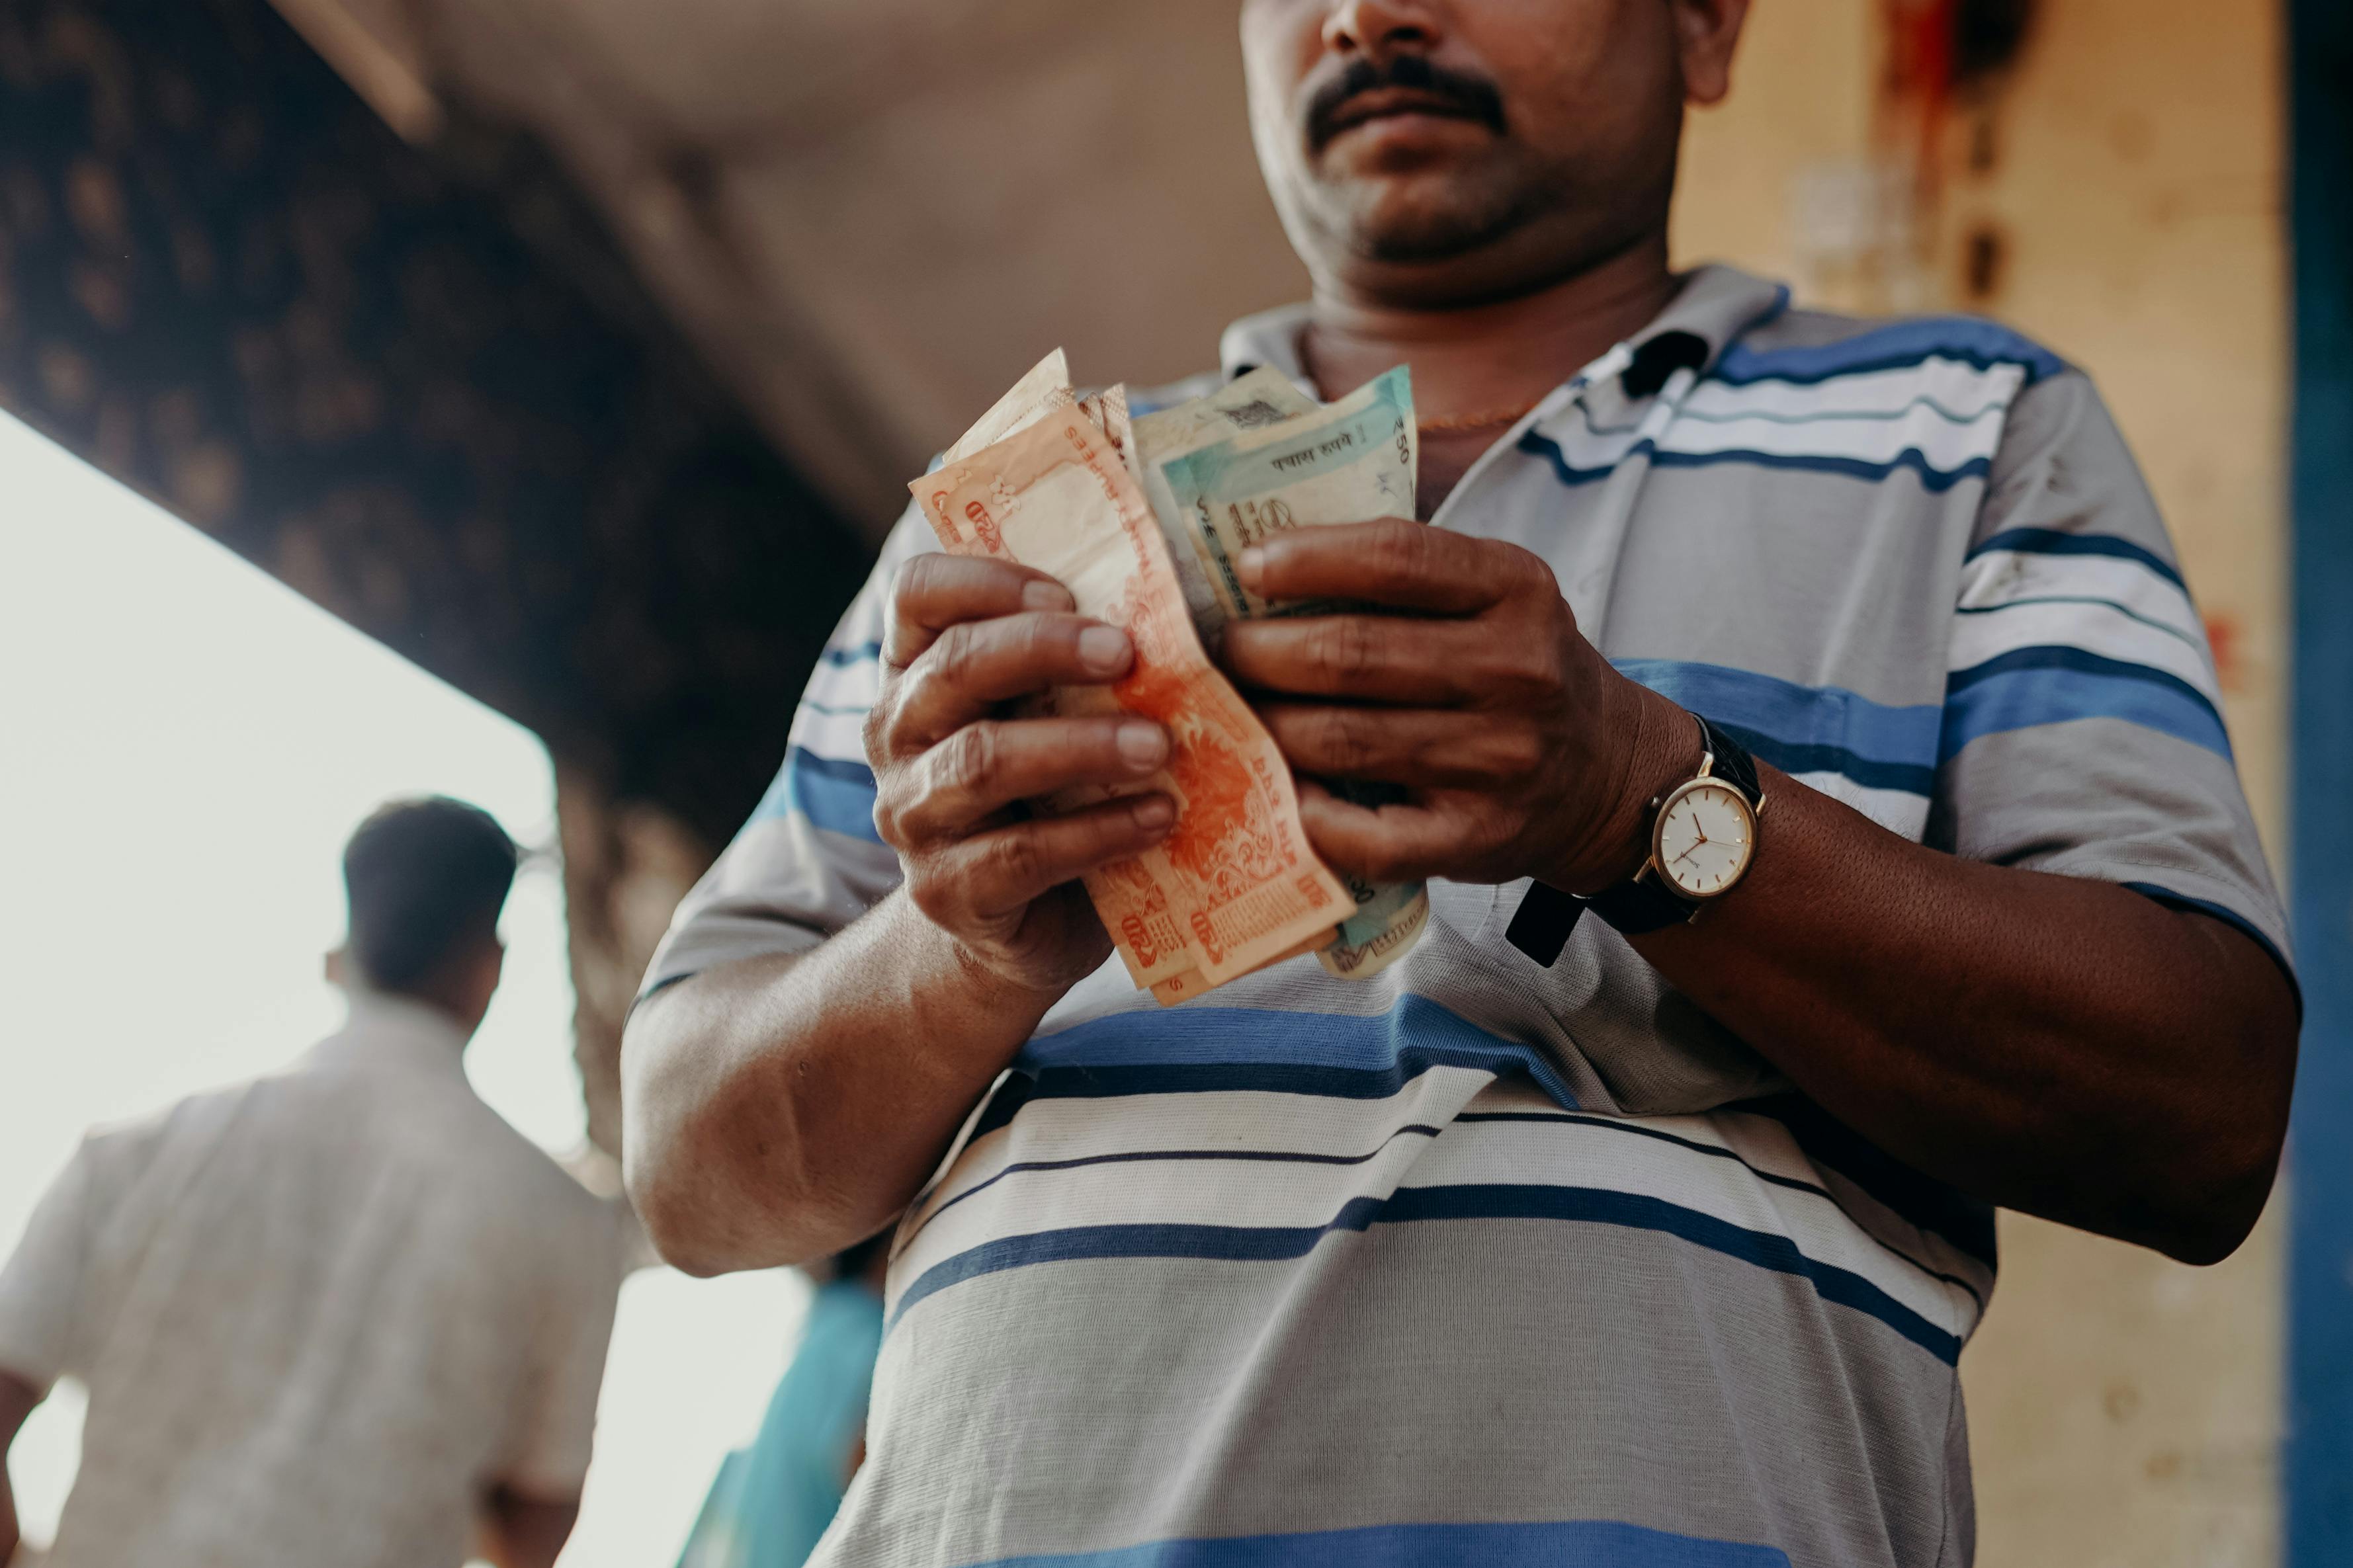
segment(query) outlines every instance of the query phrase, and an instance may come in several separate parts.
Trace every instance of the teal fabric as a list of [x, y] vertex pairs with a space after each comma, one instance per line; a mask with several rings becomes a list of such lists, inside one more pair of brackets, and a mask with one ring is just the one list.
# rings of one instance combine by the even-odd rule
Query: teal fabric
[[743, 1563], [742, 1505], [750, 1449], [737, 1449], [728, 1454], [699, 1514], [680, 1561], [679, 1568], [739, 1568]]
[[801, 1345], [773, 1395], [754, 1442], [724, 1461], [679, 1568], [799, 1568], [815, 1549], [841, 1501], [863, 1426], [883, 1325], [882, 1301], [869, 1287], [850, 1280], [819, 1286], [811, 1303]]

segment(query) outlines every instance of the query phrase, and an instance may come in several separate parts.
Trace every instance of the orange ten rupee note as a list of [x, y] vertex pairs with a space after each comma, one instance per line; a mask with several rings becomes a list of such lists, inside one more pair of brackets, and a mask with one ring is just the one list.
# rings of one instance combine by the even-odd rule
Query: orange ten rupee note
[[1179, 813], [1169, 838], [1144, 856], [1102, 868], [1084, 882], [1134, 982], [1172, 1002], [1213, 987], [1328, 933], [1354, 900], [1307, 846], [1287, 763], [1237, 691], [1208, 662], [1186, 608], [1159, 527], [1117, 451], [1080, 408], [1057, 407], [1018, 433], [948, 465], [909, 486], [948, 552], [1010, 560], [1050, 574], [1071, 591], [1080, 613], [1124, 628], [1136, 650], [1133, 671], [1116, 686], [1059, 689], [1050, 696], [1050, 710], [1069, 714], [1125, 710], [1159, 721], [1172, 735], [1171, 759], [1161, 773], [1131, 787], [1070, 790], [1039, 804], [1050, 811], [1072, 811], [1120, 794], [1166, 791]]

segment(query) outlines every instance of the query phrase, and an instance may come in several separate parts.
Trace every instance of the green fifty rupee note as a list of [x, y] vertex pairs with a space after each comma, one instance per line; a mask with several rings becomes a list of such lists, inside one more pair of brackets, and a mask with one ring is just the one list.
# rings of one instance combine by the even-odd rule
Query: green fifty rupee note
[[[1244, 548], [1286, 529], [1414, 516], [1419, 452], [1409, 372], [1398, 366], [1341, 400], [1184, 452], [1144, 455], [1156, 482], [1146, 487], [1166, 522], [1180, 522], [1215, 604], [1217, 620], [1314, 612], [1330, 606], [1314, 604], [1271, 604], [1241, 585], [1233, 563]], [[1374, 884], [1345, 879], [1358, 907], [1318, 957], [1326, 971], [1345, 978], [1369, 978], [1411, 949], [1428, 923], [1430, 904], [1423, 883]], [[1374, 808], [1401, 797], [1393, 785], [1333, 780], [1333, 792], [1354, 804]]]
[[1241, 586], [1233, 563], [1243, 549], [1288, 528], [1414, 516], [1418, 448], [1409, 372], [1400, 365], [1334, 404], [1158, 462], [1167, 500], [1183, 520], [1220, 608], [1230, 618], [1253, 618], [1314, 608], [1296, 605], [1273, 606]]

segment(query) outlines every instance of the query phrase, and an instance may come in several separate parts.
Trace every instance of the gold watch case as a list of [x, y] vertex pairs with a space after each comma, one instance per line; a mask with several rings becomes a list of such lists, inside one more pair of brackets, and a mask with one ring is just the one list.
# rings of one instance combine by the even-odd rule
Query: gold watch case
[[[1643, 870], [1679, 898], [1700, 905], [1724, 897], [1740, 883], [1755, 861], [1761, 802], [1753, 806], [1740, 788], [1714, 773], [1714, 751], [1704, 749], [1699, 773], [1661, 795], [1653, 805], [1649, 860]], [[1710, 825], [1727, 831], [1727, 837], [1709, 837]], [[1733, 850], [1728, 866], [1723, 850]], [[1698, 859], [1703, 849], [1714, 851]]]

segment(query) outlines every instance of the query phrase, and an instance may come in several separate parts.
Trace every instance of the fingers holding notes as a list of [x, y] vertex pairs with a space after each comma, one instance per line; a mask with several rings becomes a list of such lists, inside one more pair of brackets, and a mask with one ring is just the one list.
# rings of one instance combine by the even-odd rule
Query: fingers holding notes
[[1274, 602], [1334, 599], [1362, 602], [1389, 609], [1456, 616], [1475, 614], [1527, 585], [1533, 574], [1546, 570], [1540, 559], [1518, 548], [1399, 519], [1388, 518], [1354, 524], [1339, 524], [1273, 533], [1239, 555], [1236, 572], [1253, 593]]
[[1411, 803], [1366, 807], [1341, 798], [1312, 780], [1302, 783], [1301, 815], [1318, 852], [1331, 864], [1355, 875], [1383, 883], [1419, 879], [1459, 870], [1468, 834], [1455, 813]]
[[1166, 836], [1176, 816], [1174, 804], [1164, 795], [1123, 798], [1068, 816], [1030, 820], [962, 839], [940, 854], [938, 866], [916, 891], [916, 901], [925, 913], [954, 932], [966, 929], [969, 921], [997, 921], [1017, 916], [1043, 896], [1108, 862], [1139, 853]]
[[907, 563], [893, 584], [882, 647], [882, 686], [865, 727], [866, 751], [876, 779], [875, 828], [902, 858], [907, 894], [926, 915], [1001, 973], [1022, 980], [1068, 982], [1097, 963], [1107, 942], [1081, 900], [1045, 896], [1109, 861], [1135, 855], [1166, 837], [1176, 817], [1173, 802], [1156, 792], [1110, 800], [1055, 817], [1027, 819], [1015, 804], [1076, 789], [1135, 788], [1167, 761], [1167, 733], [1152, 721], [1114, 714], [1018, 716], [1008, 705], [1049, 690], [1111, 684], [1132, 671], [1135, 651], [1124, 630], [1076, 614], [1070, 592], [1047, 574], [1007, 561], [923, 555]]
[[1008, 562], [924, 554], [909, 563], [894, 585], [884, 646], [885, 686], [867, 724], [868, 752], [880, 779], [890, 776], [878, 799], [877, 822], [888, 842], [926, 840], [964, 831], [1015, 802], [1082, 784], [1117, 784], [1149, 775], [1166, 760], [1166, 733], [1148, 720], [1116, 717], [1010, 717], [1004, 705], [1054, 689], [1112, 683], [1131, 671], [1135, 652], [1124, 631], [1074, 613], [1069, 591], [1046, 574]]
[[1010, 562], [926, 553], [914, 556], [900, 568], [892, 584], [889, 615], [881, 653], [886, 668], [907, 669], [952, 626], [1029, 613], [1070, 613], [1076, 605], [1067, 588], [1044, 573]]
[[1060, 686], [1101, 685], [1119, 679], [1131, 669], [1134, 652], [1125, 632], [1074, 613], [1069, 590], [1045, 574], [1008, 562], [926, 554], [907, 563], [894, 584], [882, 650], [887, 689], [869, 731], [869, 749], [896, 757], [925, 750], [1008, 701]]
[[[1330, 933], [1356, 902], [1350, 891], [1309, 853], [1288, 773], [1271, 736], [1207, 658], [1162, 528], [1135, 478], [1141, 437], [1117, 395], [1052, 405], [1012, 422], [1020, 427], [910, 484], [922, 512], [948, 554], [1036, 567], [1072, 588], [1079, 611], [1126, 630], [1137, 653], [1127, 676], [1056, 684], [1052, 709], [1062, 719], [1147, 720], [1173, 738], [1164, 767], [1127, 780], [1126, 789], [1184, 797], [1183, 816], [1165, 845], [1086, 871], [1086, 892], [1136, 986], [1161, 997], [1195, 994]], [[943, 632], [930, 654], [954, 653], [941, 664], [944, 712], [977, 700], [976, 668], [994, 634]], [[1041, 816], [1067, 818], [1103, 809], [1104, 786], [1043, 790], [1029, 800]], [[1034, 837], [1003, 851], [1023, 857], [1043, 848]], [[1050, 642], [1056, 630], [1041, 624], [1029, 636]]]
[[1221, 651], [1227, 667], [1239, 679], [1263, 691], [1427, 707], [1508, 707], [1539, 696], [1550, 677], [1549, 648], [1528, 636], [1514, 612], [1530, 603], [1559, 602], [1549, 571], [1537, 557], [1515, 546], [1393, 520], [1300, 530], [1272, 537], [1241, 554], [1238, 568], [1268, 599], [1313, 608], [1233, 626]]
[[1146, 779], [1166, 763], [1169, 750], [1166, 732], [1148, 720], [1090, 717], [978, 721], [965, 726], [925, 752], [917, 764], [917, 786], [892, 805], [892, 819], [883, 829], [886, 840], [925, 842], [961, 836], [1019, 801], [1039, 797], [1079, 784], [1117, 785]]

